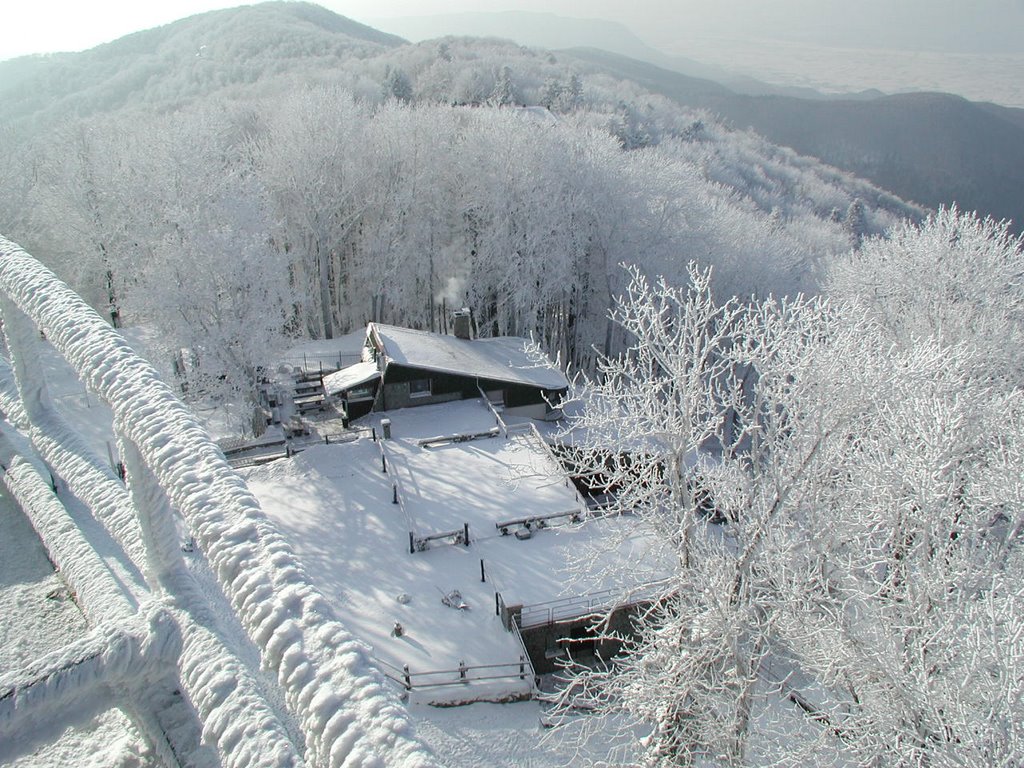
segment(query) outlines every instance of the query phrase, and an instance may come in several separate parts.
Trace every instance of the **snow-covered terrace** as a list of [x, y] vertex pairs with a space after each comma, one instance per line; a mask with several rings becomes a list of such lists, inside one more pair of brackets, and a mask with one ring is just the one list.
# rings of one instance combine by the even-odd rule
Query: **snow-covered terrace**
[[332, 339], [309, 340], [294, 344], [279, 355], [274, 368], [283, 365], [308, 371], [334, 371], [359, 362], [362, 348], [366, 339], [365, 329], [360, 329]]
[[[391, 470], [417, 531], [426, 534], [470, 526], [471, 540], [487, 539], [499, 535], [496, 523], [533, 515], [582, 513], [585, 508], [570, 483], [560, 477], [558, 467], [553, 465], [544, 445], [531, 432], [509, 432], [506, 437], [496, 426], [490, 412], [480, 399], [450, 404], [406, 409], [390, 414], [392, 439], [383, 443]], [[496, 437], [462, 442], [447, 441], [452, 435], [479, 434], [489, 432]]]
[[[334, 603], [347, 605], [344, 614], [361, 620], [349, 628], [369, 642], [393, 644], [391, 659], [406, 657], [397, 651], [423, 646], [436, 655], [424, 669], [437, 669], [443, 662], [438, 645], [453, 659], [458, 653], [459, 631], [485, 626], [476, 636], [482, 641], [497, 639], [516, 662], [520, 652], [511, 635], [490, 627], [494, 589], [507, 586], [510, 601], [522, 600], [515, 587], [538, 589], [539, 575], [551, 575], [545, 594], [558, 594], [564, 583], [552, 563], [565, 554], [559, 547], [571, 530], [546, 531], [523, 543], [513, 539], [473, 542], [472, 548], [442, 547], [408, 557], [404, 529], [395, 522], [395, 506], [381, 502], [389, 491], [389, 477], [379, 472], [379, 452], [370, 440], [350, 445], [311, 449], [291, 460], [267, 465], [260, 470], [261, 498], [269, 494], [288, 507], [288, 537], [302, 547], [302, 561]], [[66, 591], [24, 515], [0, 514], [0, 639], [0, 670], [16, 670], [44, 651], [55, 650], [86, 630], [84, 618], [72, 600], [46, 597]], [[539, 710], [535, 701], [501, 705], [485, 704], [457, 708], [413, 707], [418, 729], [450, 765], [551, 766], [568, 764], [576, 747], [549, 740], [540, 748]], [[144, 738], [118, 710], [112, 710], [97, 720], [87, 721], [45, 740], [31, 753], [11, 764], [21, 767], [133, 764], [146, 749]], [[56, 408], [77, 426], [92, 449], [107, 458], [108, 444], [115, 450], [110, 409], [87, 391], [48, 343], [41, 344], [41, 363]], [[457, 409], [439, 419], [432, 408], [392, 412], [396, 436], [418, 428], [423, 435], [460, 427]], [[445, 572], [455, 576], [439, 585], [464, 585], [463, 596], [472, 608], [464, 615], [442, 607], [433, 580]], [[410, 630], [404, 647], [386, 634], [397, 617]], [[515, 680], [506, 680], [488, 690], [474, 683], [471, 692], [497, 696]], [[499, 561], [497, 546], [506, 544], [518, 554], [513, 561]], [[488, 583], [479, 583], [479, 558], [486, 557]], [[404, 589], [413, 599], [405, 607], [392, 598]], [[133, 345], [146, 346], [139, 333], [130, 328], [127, 334]], [[422, 577], [421, 590], [409, 591], [410, 575]], [[460, 426], [481, 427], [481, 418], [470, 418]], [[459, 693], [461, 686], [447, 686], [434, 691]], [[420, 667], [408, 656], [413, 673]]]
[[[539, 605], [534, 616], [566, 619], [586, 612], [592, 596], [611, 587], [597, 576], [563, 571], [574, 554], [610, 538], [608, 534], [631, 524], [628, 520], [596, 519], [574, 526], [567, 517], [557, 517], [527, 540], [501, 534], [495, 523], [528, 517], [585, 511], [585, 506], [533, 432], [481, 438], [464, 442], [432, 443], [432, 438], [484, 433], [495, 424], [492, 413], [481, 399], [381, 413], [370, 417], [381, 434], [379, 419], [390, 418], [392, 439], [375, 443], [369, 438], [342, 445], [316, 446], [291, 459], [247, 471], [247, 481], [264, 509], [284, 531], [316, 583], [354, 633], [373, 646], [373, 653], [393, 678], [401, 679], [404, 664], [411, 671], [414, 694], [432, 700], [468, 700], [510, 696], [530, 691], [530, 671], [520, 680], [518, 663], [523, 650], [516, 636], [506, 630], [496, 611], [496, 592], [507, 605]], [[470, 546], [435, 540], [423, 551], [409, 553], [410, 526], [419, 536], [462, 529], [469, 522]], [[616, 556], [636, 563], [646, 549], [641, 538], [627, 538]], [[459, 610], [442, 605], [441, 594], [458, 589], [469, 609]], [[505, 679], [459, 686], [459, 664], [469, 667], [468, 679], [498, 675]], [[398, 638], [391, 633], [397, 620], [405, 631]], [[442, 685], [418, 694], [416, 686]], [[481, 582], [481, 559], [486, 580]], [[394, 503], [396, 487], [401, 503]]]

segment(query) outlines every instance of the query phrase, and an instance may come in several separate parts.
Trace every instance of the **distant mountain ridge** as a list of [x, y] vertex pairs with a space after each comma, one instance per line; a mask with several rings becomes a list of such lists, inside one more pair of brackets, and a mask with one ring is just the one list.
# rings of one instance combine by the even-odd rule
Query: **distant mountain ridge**
[[[253, 87], [266, 92], [294, 87], [295, 82], [335, 82], [380, 97], [380, 81], [389, 67], [422, 60], [431, 46], [412, 46], [402, 39], [305, 2], [269, 2], [207, 13], [133, 34], [82, 53], [24, 57], [0, 63], [0, 94], [5, 106], [0, 122], [26, 135], [59, 121], [129, 106], [151, 110], [172, 110], [194, 98], [216, 93], [244, 99]], [[932, 207], [956, 201], [963, 208], [1014, 220], [1020, 230], [1024, 217], [1024, 111], [977, 103], [941, 93], [840, 99], [745, 94], [707, 77], [698, 77], [622, 54], [582, 46], [558, 52], [559, 65], [577, 69], [582, 75], [604, 73], [636, 84], [680, 104], [713, 112], [737, 128], [750, 127], [769, 140], [858, 175], [902, 197]], [[598, 21], [580, 24], [576, 40], [599, 39], [643, 57], [654, 51], [620, 25]], [[535, 26], [548, 14], [515, 14]], [[343, 76], [353, 60], [363, 60], [359, 73]], [[523, 50], [509, 47], [510, 62]], [[571, 42], [562, 35], [556, 42]]]
[[562, 51], [617, 76], [634, 81], [684, 105], [708, 109], [739, 128], [751, 128], [772, 141], [861, 176], [909, 200], [932, 207], [957, 201], [962, 207], [1013, 220], [1019, 232], [1024, 223], [1024, 110], [970, 101], [954, 95], [937, 93], [912, 93], [888, 96], [878, 91], [841, 95], [823, 94], [808, 88], [777, 87], [680, 57], [670, 56], [648, 45], [623, 25], [605, 20], [568, 18], [549, 13], [508, 12], [494, 13], [479, 12], [380, 20], [386, 27], [414, 40], [451, 34], [473, 34], [514, 39], [521, 44]]
[[771, 141], [856, 174], [908, 200], [932, 207], [956, 202], [963, 208], [1014, 221], [1017, 232], [1024, 222], [1024, 110], [972, 102], [958, 96], [939, 93], [914, 93], [859, 99], [802, 99], [778, 95], [760, 96], [738, 94], [715, 82], [693, 78], [644, 62], [594, 49], [575, 49], [570, 52], [578, 60], [630, 80], [685, 105], [708, 109], [740, 128], [750, 127]]
[[737, 92], [755, 94], [782, 94], [812, 98], [831, 98], [809, 88], [771, 85], [684, 57], [669, 55], [649, 45], [623, 24], [603, 19], [567, 17], [545, 12], [504, 11], [454, 13], [369, 20], [373, 25], [414, 41], [443, 37], [451, 35], [510, 39], [522, 45], [552, 50], [579, 48], [594, 48], [646, 62], [693, 77], [709, 79], [722, 84]]
[[[71, 113], [80, 116], [102, 109], [115, 109], [139, 97], [154, 108], [173, 108], [187, 88], [153, 88], [185, 72], [192, 85], [205, 79], [250, 83], [280, 73], [285, 59], [299, 65], [305, 57], [366, 57], [406, 44], [406, 40], [346, 18], [313, 3], [277, 1], [208, 12], [157, 27], [140, 31], [83, 52], [27, 56], [0, 62], [0, 97], [6, 105], [0, 121], [14, 122], [27, 117], [46, 119], [47, 114]], [[208, 62], [228, 71], [225, 75], [213, 71]]]

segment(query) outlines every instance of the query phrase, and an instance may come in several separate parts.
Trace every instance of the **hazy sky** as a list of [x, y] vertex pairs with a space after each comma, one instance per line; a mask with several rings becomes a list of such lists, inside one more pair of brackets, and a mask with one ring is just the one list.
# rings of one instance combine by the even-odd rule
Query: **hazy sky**
[[[656, 44], [669, 41], [676, 29], [680, 35], [706, 34], [763, 37], [845, 46], [936, 50], [952, 52], [1024, 52], [1024, 0], [322, 0], [321, 4], [356, 20], [450, 12], [516, 10], [545, 11], [567, 16], [607, 18], [627, 24], [642, 37]], [[235, 6], [241, 3], [206, 0], [7, 0], [0, 14], [0, 59], [30, 53], [85, 49], [138, 30], [160, 25], [204, 10]]]

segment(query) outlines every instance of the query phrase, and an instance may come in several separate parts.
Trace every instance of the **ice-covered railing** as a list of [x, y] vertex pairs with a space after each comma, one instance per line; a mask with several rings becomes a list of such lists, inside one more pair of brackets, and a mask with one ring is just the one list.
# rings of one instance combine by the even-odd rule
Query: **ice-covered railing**
[[[311, 584], [301, 564], [211, 439], [150, 365], [136, 355], [114, 330], [51, 272], [14, 244], [0, 237], [0, 305], [25, 425], [37, 449], [71, 488], [87, 492], [98, 471], [94, 462], [63, 454], [49, 427], [59, 423], [49, 399], [35, 349], [41, 332], [67, 360], [89, 389], [109, 404], [128, 474], [128, 492], [137, 516], [125, 518], [126, 501], [107, 485], [112, 500], [98, 499], [111, 513], [93, 510], [139, 567], [155, 597], [168, 599], [192, 624], [192, 653], [178, 662], [185, 692], [210, 698], [192, 702], [204, 720], [204, 731], [228, 765], [298, 765], [302, 760], [316, 766], [369, 765], [433, 766], [434, 758], [414, 733], [409, 716], [369, 657], [368, 651], [335, 617], [327, 601]], [[305, 752], [298, 760], [285, 743], [269, 751], [259, 735], [274, 731], [249, 716], [253, 701], [231, 701], [243, 673], [220, 676], [209, 667], [224, 650], [222, 639], [207, 627], [210, 613], [184, 564], [176, 524], [179, 516], [211, 567], [245, 631], [260, 652], [262, 664], [275, 674], [289, 709], [298, 722], [305, 741]]]
[[532, 692], [535, 686], [535, 671], [520, 639], [520, 644], [523, 648], [518, 661], [492, 664], [468, 665], [462, 663], [457, 667], [446, 669], [424, 670], [411, 670], [407, 663], [401, 668], [382, 660], [380, 662], [385, 674], [388, 678], [402, 687], [406, 692], [428, 690], [458, 685], [469, 688], [475, 685], [496, 681], [523, 681], [523, 693]]
[[516, 622], [521, 629], [525, 629], [562, 622], [574, 621], [647, 602], [655, 599], [664, 585], [661, 581], [640, 584], [626, 592], [619, 588], [608, 589], [586, 594], [565, 597], [543, 602], [518, 606]]

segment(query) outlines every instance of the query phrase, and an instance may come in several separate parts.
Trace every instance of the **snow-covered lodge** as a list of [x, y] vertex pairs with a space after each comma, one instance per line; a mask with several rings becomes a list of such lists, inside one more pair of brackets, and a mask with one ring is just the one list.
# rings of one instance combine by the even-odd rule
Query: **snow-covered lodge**
[[375, 323], [368, 324], [364, 353], [365, 361], [323, 377], [326, 397], [340, 399], [350, 420], [372, 412], [484, 397], [498, 410], [510, 415], [541, 419], [557, 418], [560, 414], [557, 407], [569, 386], [565, 376], [526, 339], [515, 337], [472, 339], [467, 315], [456, 314], [453, 336]]

